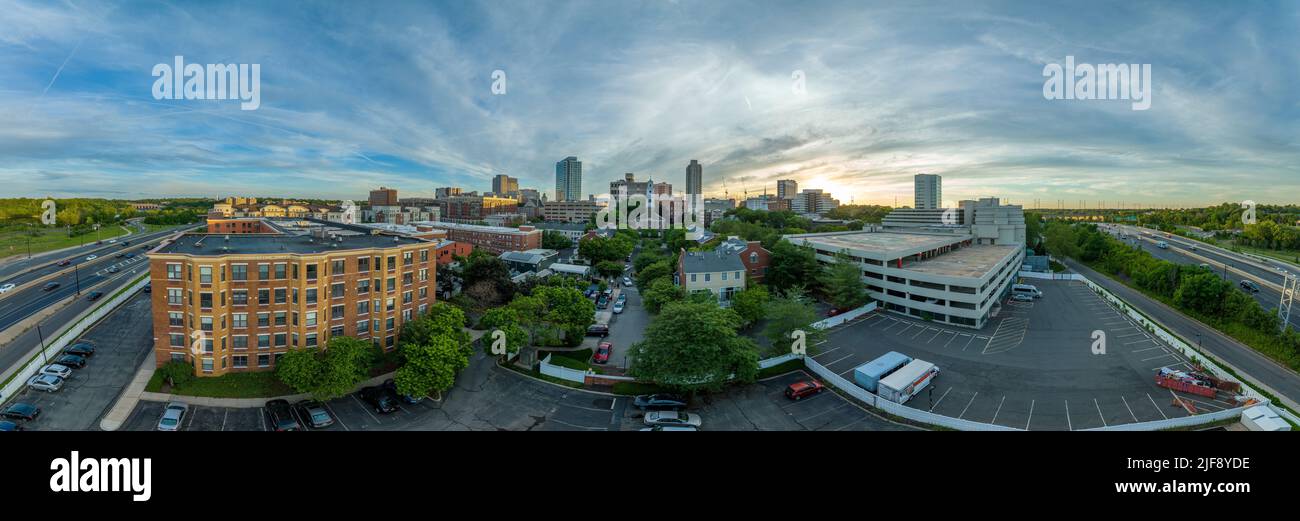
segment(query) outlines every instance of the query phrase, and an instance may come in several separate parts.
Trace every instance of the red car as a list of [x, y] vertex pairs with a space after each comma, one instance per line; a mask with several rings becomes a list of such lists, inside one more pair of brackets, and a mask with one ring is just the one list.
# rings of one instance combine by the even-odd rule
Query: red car
[[825, 386], [818, 380], [805, 380], [790, 384], [785, 391], [785, 396], [790, 399], [797, 401], [803, 398], [818, 394], [825, 390]]
[[70, 264], [70, 260], [66, 259], [65, 259], [58, 262], [58, 266], [66, 266]]
[[612, 352], [612, 343], [608, 342], [600, 342], [593, 356], [593, 362], [603, 364], [608, 362]]

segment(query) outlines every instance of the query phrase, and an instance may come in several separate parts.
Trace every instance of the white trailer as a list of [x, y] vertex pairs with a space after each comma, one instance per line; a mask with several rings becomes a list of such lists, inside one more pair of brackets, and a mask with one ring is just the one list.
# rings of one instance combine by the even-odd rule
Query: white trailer
[[876, 394], [881, 397], [899, 404], [903, 404], [922, 391], [939, 372], [939, 368], [932, 363], [920, 360], [914, 360], [906, 365], [879, 381]]

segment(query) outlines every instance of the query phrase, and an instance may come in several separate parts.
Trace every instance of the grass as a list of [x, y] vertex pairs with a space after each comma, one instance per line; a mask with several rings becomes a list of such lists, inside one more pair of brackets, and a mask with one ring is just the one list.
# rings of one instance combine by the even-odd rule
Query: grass
[[559, 385], [576, 389], [581, 389], [585, 386], [581, 384], [543, 374], [537, 369], [530, 371], [520, 368], [511, 363], [502, 364], [498, 363], [499, 366], [526, 376], [542, 380]]
[[[81, 235], [68, 236], [65, 228], [45, 227], [34, 227], [30, 229], [22, 229], [11, 228], [0, 233], [0, 258], [19, 255], [24, 256], [28, 254], [28, 231], [36, 232], [36, 236], [30, 236], [30, 253], [33, 254], [85, 244], [92, 244], [97, 240], [95, 230]], [[98, 240], [106, 240], [122, 236], [128, 232], [120, 226], [103, 226], [98, 232]]]
[[599, 368], [591, 365], [592, 348], [569, 351], [542, 351], [538, 353], [539, 359], [545, 359], [547, 354], [552, 355], [550, 364], [568, 368], [583, 371], [590, 369], [596, 369], [599, 374]]
[[1292, 250], [1270, 250], [1249, 246], [1237, 245], [1235, 243], [1227, 246], [1228, 249], [1270, 258], [1294, 264], [1300, 264], [1300, 251]]
[[804, 369], [805, 365], [802, 359], [796, 358], [768, 368], [759, 370], [757, 375], [757, 379], [763, 379], [787, 373]]
[[612, 393], [622, 395], [635, 395], [646, 394], [667, 393], [672, 391], [652, 383], [632, 382], [616, 382], [612, 387]]
[[[171, 389], [170, 393], [178, 395], [223, 398], [262, 398], [298, 394], [293, 389], [279, 380], [272, 371], [262, 372], [230, 373], [221, 376], [196, 378], [181, 387]], [[162, 392], [163, 380], [161, 372], [155, 371], [146, 388], [149, 392]]]

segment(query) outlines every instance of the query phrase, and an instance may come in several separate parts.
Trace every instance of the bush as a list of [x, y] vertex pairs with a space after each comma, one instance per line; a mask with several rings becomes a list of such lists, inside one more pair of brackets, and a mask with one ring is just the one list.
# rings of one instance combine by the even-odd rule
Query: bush
[[189, 363], [182, 361], [170, 361], [158, 370], [162, 375], [164, 381], [169, 381], [173, 387], [183, 387], [194, 379], [194, 367]]

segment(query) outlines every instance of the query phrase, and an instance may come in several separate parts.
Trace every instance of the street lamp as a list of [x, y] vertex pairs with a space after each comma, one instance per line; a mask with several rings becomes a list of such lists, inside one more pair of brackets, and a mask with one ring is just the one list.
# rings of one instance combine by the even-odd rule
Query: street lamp
[[43, 339], [43, 333], [40, 327], [39, 321], [36, 326], [38, 333], [38, 338], [40, 339], [41, 353], [45, 364], [48, 364], [48, 359], [46, 353], [46, 346]]

